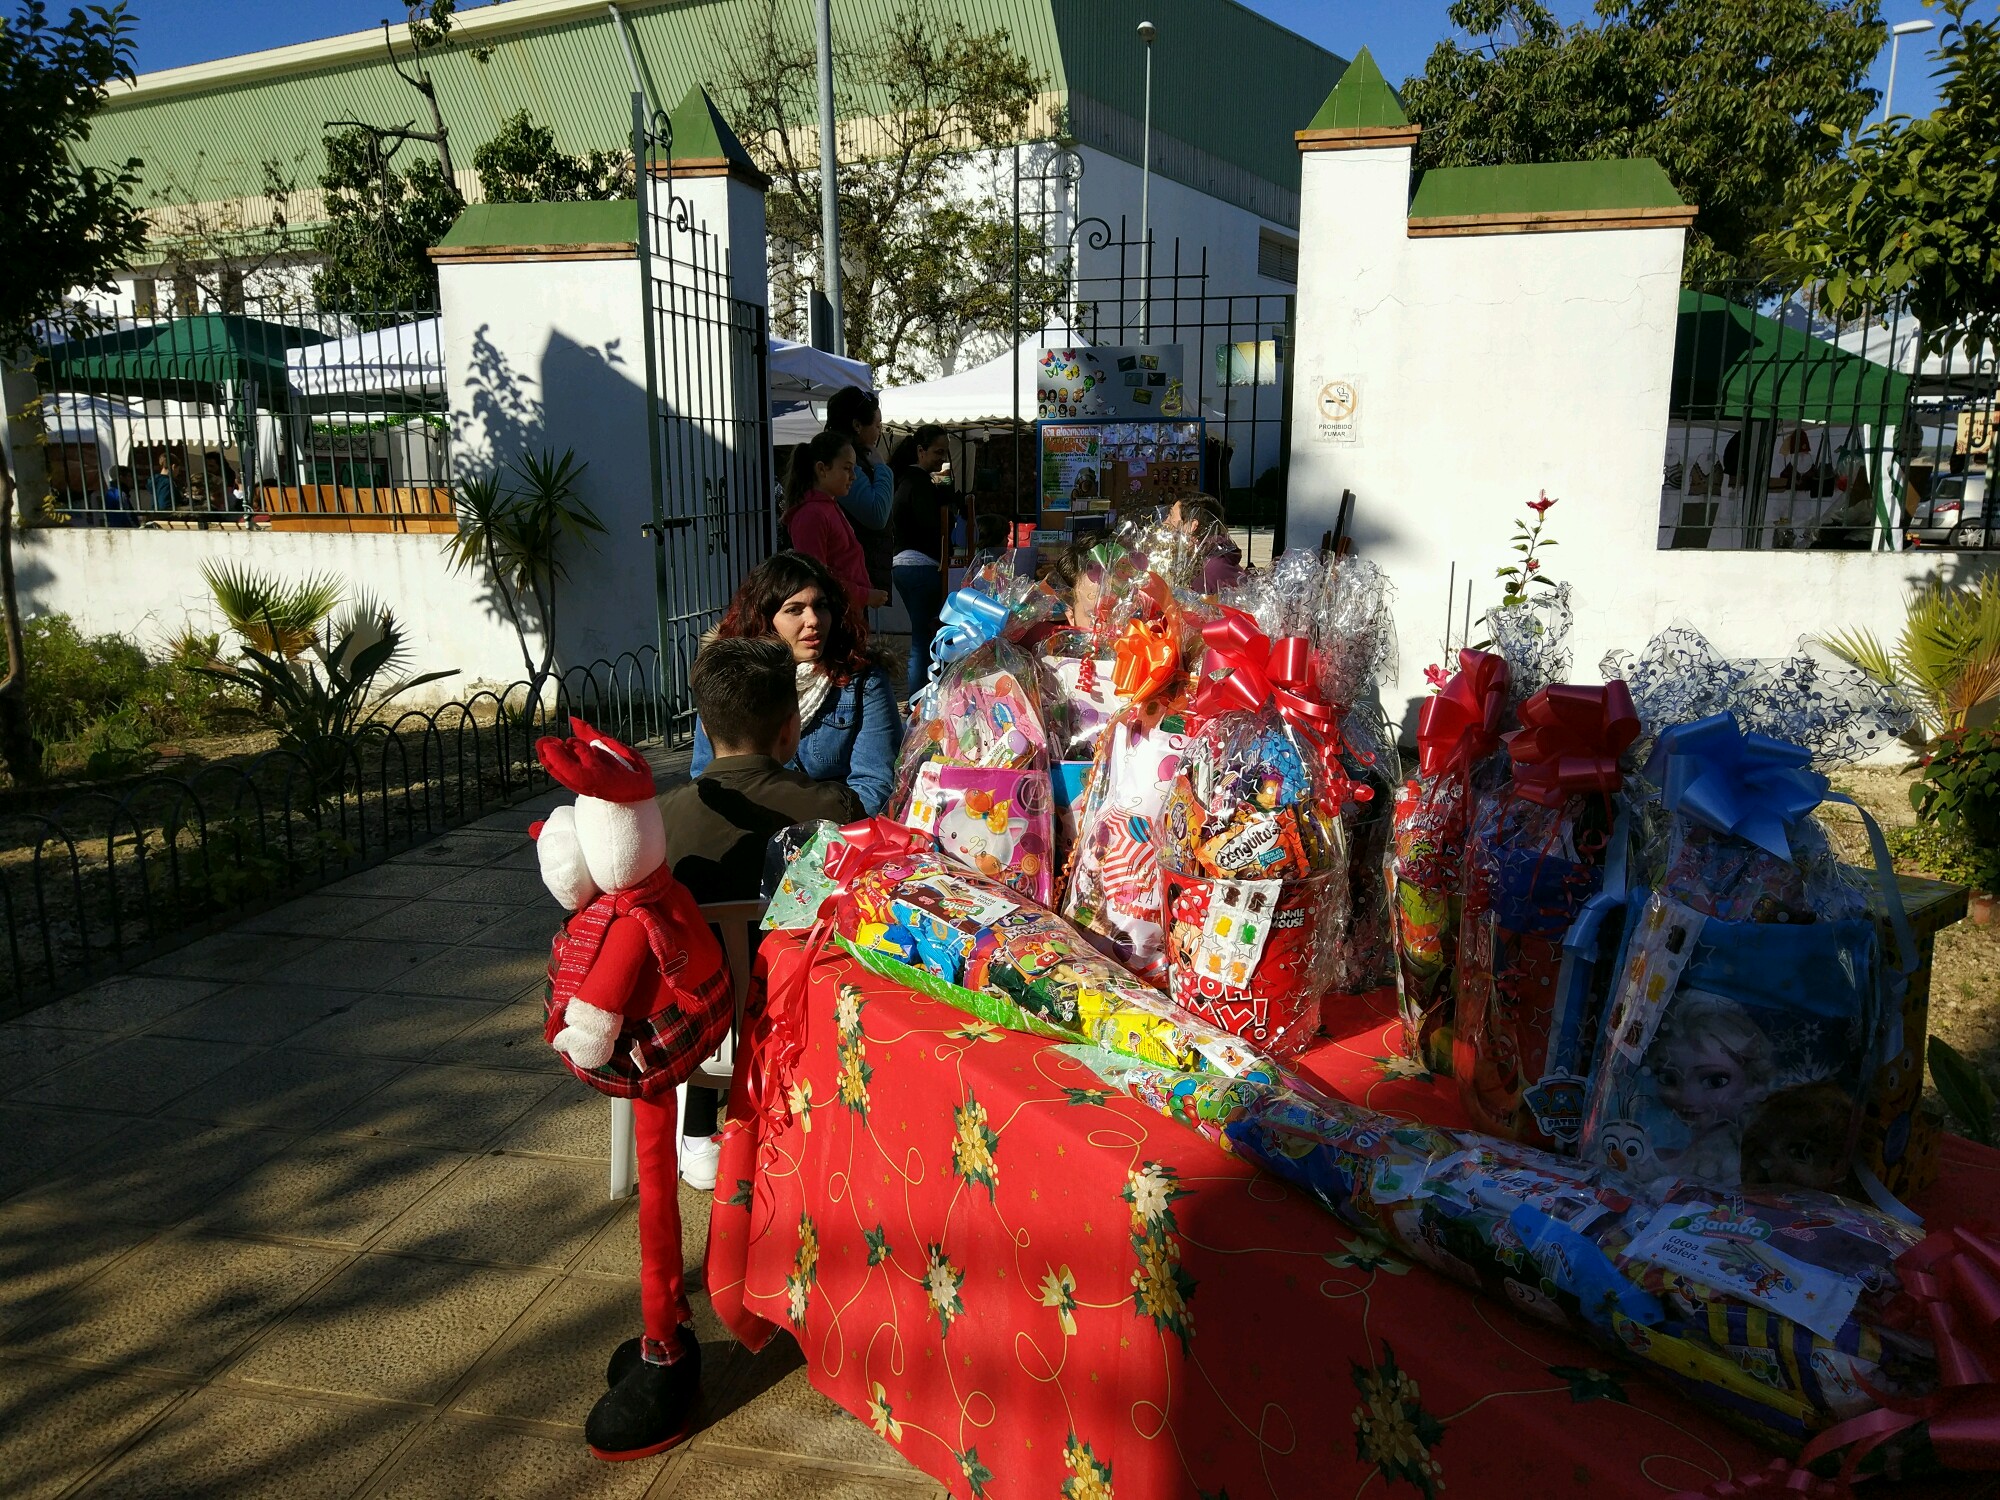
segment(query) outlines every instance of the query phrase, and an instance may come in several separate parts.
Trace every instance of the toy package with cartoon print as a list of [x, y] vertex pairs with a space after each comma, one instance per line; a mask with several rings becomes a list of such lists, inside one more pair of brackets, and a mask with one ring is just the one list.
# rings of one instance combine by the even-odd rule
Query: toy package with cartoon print
[[906, 739], [890, 807], [905, 825], [931, 835], [955, 858], [1047, 905], [1053, 901], [1055, 868], [1053, 792], [1034, 663], [1018, 648], [995, 638], [945, 666], [934, 688], [935, 716], [916, 725]]
[[1317, 765], [1275, 710], [1220, 713], [1188, 739], [1156, 836], [1166, 899], [1166, 959], [1169, 993], [1192, 1013], [1281, 1056], [1303, 1051], [1319, 1028], [1319, 1004], [1330, 987], [1335, 944], [1344, 927], [1345, 851], [1338, 814], [1323, 795]]

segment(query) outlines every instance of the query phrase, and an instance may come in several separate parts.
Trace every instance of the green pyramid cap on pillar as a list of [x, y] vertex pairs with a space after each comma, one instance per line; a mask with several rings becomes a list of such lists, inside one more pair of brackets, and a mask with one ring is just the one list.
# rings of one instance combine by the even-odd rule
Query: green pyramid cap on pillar
[[766, 181], [745, 147], [702, 87], [695, 84], [669, 116], [672, 161], [678, 166], [684, 163], [723, 167], [732, 175], [744, 177], [761, 185]]
[[1410, 122], [1368, 49], [1363, 46], [1350, 63], [1307, 127], [1309, 131], [1382, 130], [1409, 129]]

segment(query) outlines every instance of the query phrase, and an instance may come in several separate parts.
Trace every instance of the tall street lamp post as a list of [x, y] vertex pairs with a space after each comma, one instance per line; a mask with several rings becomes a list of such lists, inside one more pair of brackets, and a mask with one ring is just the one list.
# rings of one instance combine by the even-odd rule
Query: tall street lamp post
[[1891, 55], [1882, 118], [1885, 123], [1890, 119], [1897, 61], [1900, 41], [1903, 36], [1925, 33], [1935, 29], [1935, 23], [1927, 19], [1917, 19], [1897, 24], [1891, 28]]
[[1150, 343], [1150, 287], [1152, 264], [1152, 240], [1150, 230], [1150, 161], [1153, 43], [1157, 33], [1157, 27], [1149, 20], [1140, 23], [1136, 30], [1145, 50], [1141, 202], [1142, 269], [1141, 304], [1141, 343]]
[[830, 0], [819, 0], [816, 9], [821, 214], [823, 283], [830, 310], [829, 352], [845, 354], [839, 239], [835, 103], [834, 98]]

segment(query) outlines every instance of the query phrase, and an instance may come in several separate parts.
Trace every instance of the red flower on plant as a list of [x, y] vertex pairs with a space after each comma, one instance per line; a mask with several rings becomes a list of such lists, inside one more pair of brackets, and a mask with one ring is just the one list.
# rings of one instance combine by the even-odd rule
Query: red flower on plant
[[1540, 493], [1539, 499], [1527, 503], [1527, 508], [1536, 512], [1539, 517], [1545, 515], [1547, 510], [1557, 503], [1557, 500], [1547, 496], [1545, 490]]
[[1442, 691], [1449, 679], [1449, 675], [1443, 666], [1436, 664], [1431, 664], [1424, 669], [1424, 676], [1427, 683], [1433, 690]]
[[1526, 560], [1525, 565], [1526, 570], [1531, 573], [1538, 571], [1540, 566], [1539, 560], [1531, 557]]

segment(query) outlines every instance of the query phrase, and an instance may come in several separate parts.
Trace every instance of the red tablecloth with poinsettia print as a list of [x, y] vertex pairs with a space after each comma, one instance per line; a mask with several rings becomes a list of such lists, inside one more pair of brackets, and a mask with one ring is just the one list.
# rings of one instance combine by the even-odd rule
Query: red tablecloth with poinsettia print
[[[995, 1030], [948, 1005], [878, 977], [830, 946], [810, 955], [796, 934], [771, 933], [759, 964], [783, 1023], [767, 1030], [761, 982], [730, 1108], [711, 1229], [708, 1282], [717, 1312], [753, 1348], [783, 1328], [802, 1345], [814, 1384], [961, 1496], [1141, 1499], [1360, 1496], [1377, 1486], [1435, 1497], [1656, 1497], [1752, 1474], [1770, 1457], [1684, 1400], [1591, 1347], [1372, 1247], [1305, 1197], [1119, 1094], [1041, 1039]], [[1395, 1061], [1393, 1007], [1376, 997], [1335, 1008], [1341, 1039], [1318, 1048], [1307, 1069], [1358, 1102], [1455, 1123], [1450, 1088]], [[1946, 1171], [1983, 1213], [2000, 1197], [2000, 1155], [1952, 1141]]]

